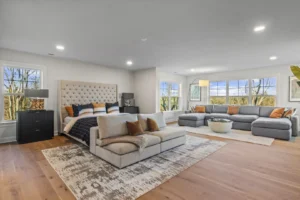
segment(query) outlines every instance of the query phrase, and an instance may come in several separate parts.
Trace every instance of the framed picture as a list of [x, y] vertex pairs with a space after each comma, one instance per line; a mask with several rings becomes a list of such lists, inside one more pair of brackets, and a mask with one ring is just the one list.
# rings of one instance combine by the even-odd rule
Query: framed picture
[[300, 102], [300, 80], [299, 80], [294, 76], [290, 76], [289, 79], [289, 101], [294, 102]]
[[189, 94], [189, 100], [192, 101], [201, 101], [201, 88], [198, 83], [196, 84], [190, 84], [189, 92], [190, 96]]

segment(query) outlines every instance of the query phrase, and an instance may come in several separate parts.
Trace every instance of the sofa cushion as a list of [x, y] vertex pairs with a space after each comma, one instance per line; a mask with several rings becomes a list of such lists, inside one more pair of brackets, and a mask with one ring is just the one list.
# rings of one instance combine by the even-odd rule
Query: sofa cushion
[[[134, 151], [138, 151], [138, 147], [136, 145], [129, 143], [112, 143], [114, 144], [110, 144], [103, 147], [104, 148], [110, 151], [119, 155], [122, 155], [127, 154]], [[160, 143], [161, 141], [160, 137], [155, 136], [146, 134], [144, 134], [143, 137], [145, 137], [147, 141], [147, 145], [146, 147], [152, 146]], [[141, 136], [136, 136], [139, 137]]]
[[287, 130], [291, 129], [292, 125], [291, 121], [289, 119], [285, 118], [272, 118], [264, 117], [260, 117], [252, 123], [252, 127], [268, 128], [273, 129]]
[[260, 107], [256, 106], [241, 106], [239, 110], [239, 114], [246, 115], [259, 115]]
[[238, 115], [234, 115], [230, 116], [230, 119], [235, 122], [238, 122], [251, 123], [257, 119], [260, 118], [256, 115], [244, 115], [236, 114]]
[[228, 105], [214, 105], [213, 108], [212, 113], [227, 113], [228, 107]]
[[170, 127], [168, 126], [164, 128], [159, 131], [153, 132], [149, 132], [149, 134], [160, 137], [160, 138], [162, 142], [176, 138], [183, 136], [184, 136], [186, 135], [186, 131], [184, 129], [176, 127]]
[[192, 113], [188, 114], [183, 114], [179, 116], [179, 119], [184, 120], [197, 121], [204, 120], [204, 119], [206, 115], [205, 113]]
[[122, 114], [114, 115], [108, 115], [98, 116], [97, 119], [99, 130], [100, 136], [99, 134], [100, 139], [118, 136], [128, 135], [128, 132], [126, 124], [127, 121], [132, 122], [138, 121], [137, 120], [137, 115], [133, 114], [123, 113]]
[[206, 114], [205, 119], [218, 118], [230, 119], [230, 115], [225, 113], [212, 113], [210, 114]]
[[138, 120], [139, 120], [142, 127], [144, 131], [148, 130], [147, 123], [147, 118], [151, 118], [151, 119], [155, 120], [159, 128], [163, 128], [167, 126], [162, 112], [157, 112], [159, 113], [149, 114], [139, 114], [138, 116]]

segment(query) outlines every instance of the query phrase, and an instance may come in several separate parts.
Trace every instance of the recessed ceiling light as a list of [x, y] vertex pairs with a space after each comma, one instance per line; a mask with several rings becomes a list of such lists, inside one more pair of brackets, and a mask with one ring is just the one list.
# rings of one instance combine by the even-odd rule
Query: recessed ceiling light
[[264, 31], [266, 27], [263, 25], [259, 25], [261, 26], [257, 26], [254, 28], [254, 32], [263, 32]]
[[129, 60], [125, 63], [129, 66], [130, 66], [134, 63], [130, 60]]
[[192, 72], [193, 72], [196, 70], [194, 69], [189, 70]]
[[61, 45], [56, 45], [56, 49], [62, 51], [66, 48], [65, 47]]
[[272, 56], [268, 59], [272, 60], [276, 60], [279, 59], [275, 56]]
[[142, 38], [141, 41], [143, 42], [145, 42], [149, 39], [145, 38]]

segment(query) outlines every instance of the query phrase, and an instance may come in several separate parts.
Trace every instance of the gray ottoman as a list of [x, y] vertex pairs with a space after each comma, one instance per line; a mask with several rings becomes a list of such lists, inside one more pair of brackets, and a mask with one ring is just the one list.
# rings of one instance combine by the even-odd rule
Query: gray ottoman
[[204, 121], [206, 113], [191, 113], [187, 114], [184, 114], [179, 116], [178, 124], [179, 126], [183, 126], [198, 127], [204, 125]]
[[290, 120], [286, 118], [280, 118], [276, 119], [274, 118], [260, 117], [252, 123], [252, 134], [257, 136], [261, 136], [274, 138], [277, 139], [290, 140], [292, 133], [292, 124]]

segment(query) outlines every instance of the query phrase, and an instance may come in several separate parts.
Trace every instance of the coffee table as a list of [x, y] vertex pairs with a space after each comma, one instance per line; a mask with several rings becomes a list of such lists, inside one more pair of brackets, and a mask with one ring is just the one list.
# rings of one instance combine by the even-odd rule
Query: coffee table
[[210, 129], [214, 132], [219, 133], [227, 133], [231, 131], [232, 125], [233, 122], [231, 120], [219, 118], [212, 118], [214, 119], [209, 119], [208, 121], [208, 125]]

